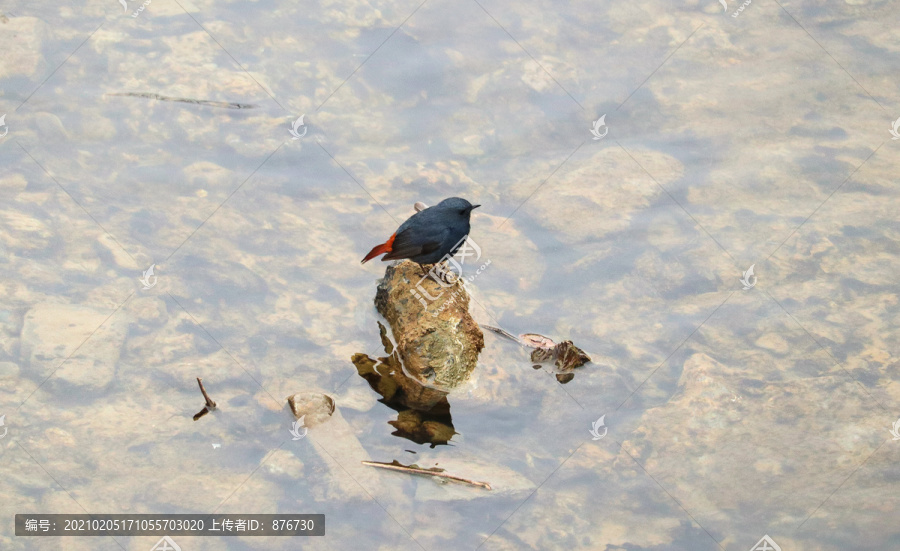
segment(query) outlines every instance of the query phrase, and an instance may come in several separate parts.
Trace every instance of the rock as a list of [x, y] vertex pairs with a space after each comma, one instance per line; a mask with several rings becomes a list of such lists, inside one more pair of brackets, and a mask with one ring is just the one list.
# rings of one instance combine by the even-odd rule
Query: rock
[[12, 380], [19, 377], [20, 369], [18, 365], [12, 362], [0, 362], [0, 379], [8, 379]]
[[[459, 476], [489, 483], [492, 493], [507, 493], [516, 494], [533, 490], [534, 483], [514, 469], [490, 459], [478, 452], [468, 453], [457, 447], [452, 457], [433, 457], [439, 463], [432, 463], [431, 456], [426, 455], [416, 458], [420, 465], [437, 464], [447, 472]], [[466, 485], [451, 483], [444, 484], [438, 479], [419, 479], [415, 487], [415, 499], [419, 501], [452, 501], [472, 500], [472, 488]]]
[[304, 473], [304, 463], [295, 454], [290, 451], [278, 449], [265, 462], [265, 468], [270, 474], [287, 476], [293, 479], [301, 479]]
[[[576, 167], [560, 171], [554, 178], [552, 193], [546, 189], [536, 194], [534, 202], [529, 201], [525, 208], [543, 228], [553, 230], [555, 238], [565, 243], [598, 243], [612, 235], [625, 231], [635, 222], [635, 218], [656, 200], [660, 193], [659, 188], [647, 185], [646, 175], [634, 169], [635, 159], [627, 152], [618, 148], [606, 148], [598, 150]], [[676, 180], [683, 174], [684, 168], [678, 160], [661, 152], [636, 150], [633, 154], [648, 171], [655, 176], [661, 185]]]
[[335, 408], [334, 400], [330, 396], [319, 393], [299, 393], [286, 398], [296, 419], [305, 416], [304, 423], [305, 426], [311, 428], [321, 424], [329, 420], [334, 412]]
[[[697, 522], [751, 541], [756, 533], [744, 533], [747, 518], [755, 518], [756, 527], [765, 526], [783, 531], [796, 525], [795, 518], [804, 518], [832, 492], [839, 481], [847, 478], [875, 452], [889, 434], [880, 412], [871, 412], [871, 397], [838, 369], [824, 374], [794, 376], [779, 365], [766, 366], [770, 371], [765, 376], [749, 361], [722, 361], [699, 351], [685, 359], [676, 392], [667, 402], [644, 412], [637, 427], [622, 444], [621, 461], [636, 460], [688, 510], [694, 511]], [[719, 512], [747, 509], [738, 521]]]
[[24, 175], [20, 174], [6, 174], [0, 177], [0, 189], [4, 190], [10, 197], [14, 195], [25, 191], [28, 185], [28, 182]]
[[16, 77], [30, 77], [38, 73], [44, 59], [42, 53], [51, 35], [47, 25], [40, 19], [36, 17], [20, 17], [9, 18], [0, 25], [0, 39], [4, 44], [4, 61], [0, 68], [0, 78], [7, 82]]
[[372, 409], [377, 402], [375, 397], [369, 389], [356, 386], [345, 385], [341, 393], [335, 396], [336, 402], [340, 403], [343, 409], [352, 409], [358, 412], [366, 412]]
[[458, 280], [451, 284], [438, 280], [439, 276], [423, 277], [421, 266], [409, 260], [388, 266], [384, 277], [379, 283], [375, 299], [376, 308], [390, 324], [406, 374], [423, 384], [449, 390], [465, 382], [477, 364], [478, 353], [484, 348], [483, 334], [468, 311], [469, 297], [464, 285]]
[[26, 314], [22, 331], [22, 340], [23, 356], [32, 368], [39, 366], [45, 369], [53, 369], [81, 345], [100, 325], [108, 315], [108, 313], [74, 305], [44, 303], [36, 305]]
[[22, 351], [28, 365], [22, 368], [29, 376], [44, 376], [54, 371], [54, 379], [74, 385], [96, 389], [110, 384], [115, 377], [116, 368], [127, 333], [127, 322], [120, 318], [108, 319], [112, 313], [84, 306], [52, 303], [42, 303], [34, 306], [25, 316], [22, 334]]
[[0, 214], [0, 227], [3, 231], [3, 235], [0, 239], [0, 242], [14, 250], [29, 251], [49, 249], [54, 238], [53, 230], [43, 221], [18, 210], [2, 210]]
[[[317, 503], [333, 500], [367, 500], [372, 498], [366, 490], [389, 496], [398, 495], [402, 491], [394, 487], [390, 487], [372, 479], [371, 468], [361, 465], [360, 461], [371, 459], [366, 450], [359, 441], [356, 430], [342, 417], [341, 409], [337, 409], [327, 425], [327, 430], [311, 431], [307, 440], [313, 439], [318, 445], [311, 447], [318, 456], [319, 461], [308, 462], [305, 471], [305, 476], [329, 481], [325, 484], [313, 484], [308, 488]], [[365, 480], [365, 489], [358, 481]], [[315, 462], [322, 466], [317, 469]]]
[[122, 268], [130, 270], [147, 269], [139, 265], [115, 240], [110, 234], [104, 233], [98, 236], [96, 240], [112, 258], [116, 265]]

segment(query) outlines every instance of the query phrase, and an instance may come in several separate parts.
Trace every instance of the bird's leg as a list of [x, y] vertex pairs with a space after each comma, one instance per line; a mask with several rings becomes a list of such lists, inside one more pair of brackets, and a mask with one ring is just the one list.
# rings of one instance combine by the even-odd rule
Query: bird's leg
[[[462, 274], [461, 273], [457, 273], [452, 269], [449, 258], [442, 263], [441, 272], [441, 276], [444, 282], [450, 285], [457, 284], [461, 278]], [[450, 274], [453, 274], [452, 280]]]
[[448, 280], [448, 276], [450, 271], [449, 267], [449, 263], [445, 261], [440, 262], [440, 266], [439, 273], [440, 271], [440, 276], [443, 282], [448, 284], [452, 284], [452, 282]]
[[[428, 271], [432, 274], [432, 278], [440, 278], [441, 281], [444, 281], [444, 274], [443, 267], [440, 261], [439, 261], [431, 265], [431, 269]], [[436, 284], [440, 282], [436, 279], [435, 280]]]

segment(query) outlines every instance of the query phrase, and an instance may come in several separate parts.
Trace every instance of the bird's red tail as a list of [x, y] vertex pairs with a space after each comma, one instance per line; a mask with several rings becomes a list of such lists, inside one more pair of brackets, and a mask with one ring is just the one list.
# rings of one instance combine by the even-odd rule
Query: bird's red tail
[[384, 253], [391, 252], [392, 248], [393, 242], [397, 234], [394, 234], [384, 243], [376, 246], [369, 252], [361, 262], [363, 264], [369, 260]]

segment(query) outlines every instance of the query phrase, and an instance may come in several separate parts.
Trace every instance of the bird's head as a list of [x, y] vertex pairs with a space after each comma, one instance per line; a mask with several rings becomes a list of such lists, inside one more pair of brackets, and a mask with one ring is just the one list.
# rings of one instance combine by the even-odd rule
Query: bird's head
[[481, 206], [482, 205], [473, 205], [468, 201], [464, 199], [456, 197], [452, 197], [442, 201], [436, 206], [443, 210], [452, 211], [456, 211], [461, 216], [468, 219], [472, 210]]

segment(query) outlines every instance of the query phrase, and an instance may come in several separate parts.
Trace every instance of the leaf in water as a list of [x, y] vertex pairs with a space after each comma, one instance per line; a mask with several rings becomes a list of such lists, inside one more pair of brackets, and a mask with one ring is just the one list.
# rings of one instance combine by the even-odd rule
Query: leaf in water
[[586, 363], [591, 361], [590, 357], [570, 341], [565, 341], [556, 346], [555, 350], [557, 355], [556, 365], [560, 371], [569, 371], [582, 366]]
[[525, 345], [533, 348], [544, 349], [549, 349], [557, 345], [553, 340], [540, 334], [530, 333], [519, 335], [520, 342]]
[[532, 351], [531, 356], [531, 361], [535, 363], [540, 363], [548, 361], [552, 359], [554, 355], [554, 349], [546, 349], [540, 348]]
[[550, 348], [537, 348], [532, 351], [531, 355], [531, 359], [534, 369], [540, 369], [542, 366], [538, 364], [554, 361], [557, 373], [554, 375], [560, 384], [566, 384], [574, 379], [573, 369], [583, 366], [586, 363], [591, 361], [590, 357], [570, 341], [563, 341], [563, 342]]

